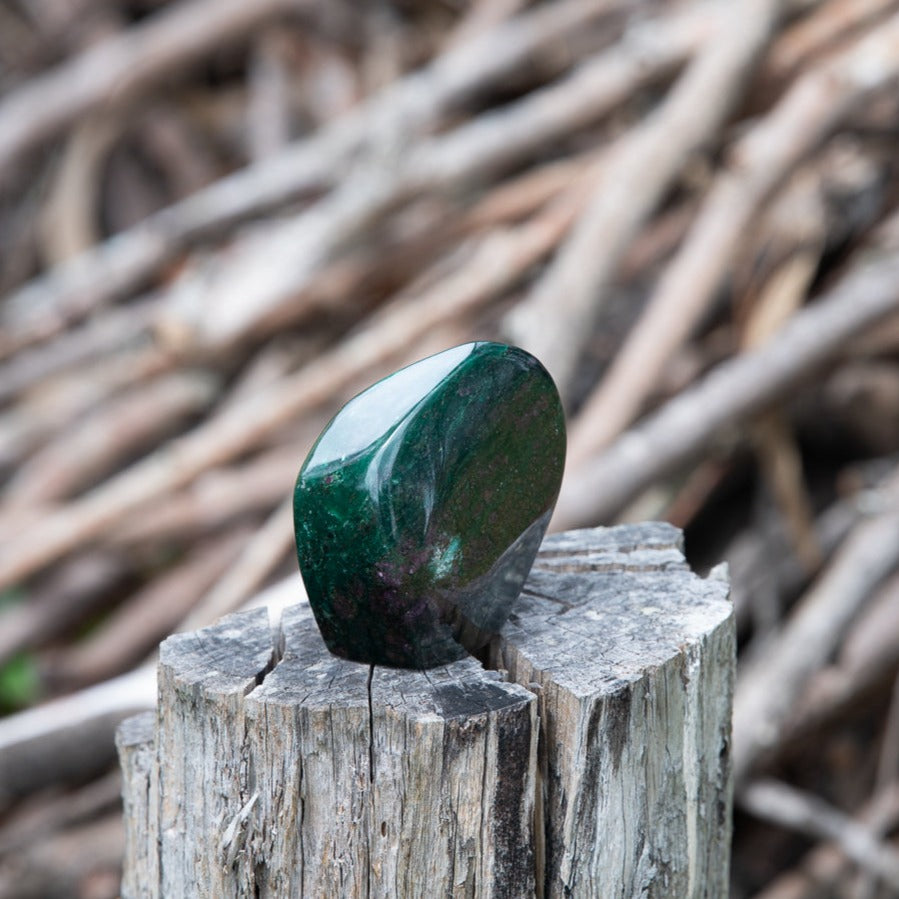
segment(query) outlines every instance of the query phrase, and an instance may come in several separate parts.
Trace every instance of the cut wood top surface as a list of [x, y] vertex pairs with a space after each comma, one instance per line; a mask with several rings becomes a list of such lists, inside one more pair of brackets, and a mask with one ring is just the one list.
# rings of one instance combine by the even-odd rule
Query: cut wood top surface
[[[512, 647], [528, 657], [535, 667], [551, 674], [554, 681], [580, 695], [609, 692], [644, 675], [648, 667], [662, 665], [726, 620], [732, 612], [726, 583], [713, 577], [703, 581], [689, 569], [682, 552], [682, 536], [676, 528], [661, 522], [573, 531], [547, 536], [513, 613], [495, 648], [500, 654]], [[258, 609], [232, 615], [213, 626], [193, 633], [175, 635], [163, 643], [160, 663], [183, 683], [201, 686], [205, 693], [251, 693], [254, 701], [285, 703], [341, 702], [368, 696], [369, 666], [333, 657], [324, 647], [307, 604], [301, 604], [285, 609], [278, 634], [271, 631], [266, 610]], [[371, 695], [389, 702], [423, 703], [444, 717], [476, 713], [479, 702], [486, 710], [506, 701], [521, 701], [519, 689], [500, 680], [497, 672], [485, 671], [475, 659], [469, 659], [423, 672], [374, 667]]]

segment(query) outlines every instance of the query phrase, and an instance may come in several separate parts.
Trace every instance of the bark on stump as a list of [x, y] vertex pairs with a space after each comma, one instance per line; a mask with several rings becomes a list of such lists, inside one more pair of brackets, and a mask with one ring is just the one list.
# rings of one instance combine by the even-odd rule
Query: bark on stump
[[727, 586], [720, 578], [699, 579], [685, 566], [677, 530], [663, 523], [569, 532], [547, 537], [512, 619], [491, 647], [487, 670], [473, 659], [425, 672], [400, 671], [342, 661], [326, 653], [307, 606], [290, 609], [273, 635], [264, 609], [233, 615], [211, 628], [171, 637], [161, 647], [158, 712], [128, 720], [120, 729], [118, 742], [125, 778], [127, 845], [122, 897], [512, 897], [709, 897], [727, 895], [731, 808], [729, 739], [734, 666], [734, 627]]

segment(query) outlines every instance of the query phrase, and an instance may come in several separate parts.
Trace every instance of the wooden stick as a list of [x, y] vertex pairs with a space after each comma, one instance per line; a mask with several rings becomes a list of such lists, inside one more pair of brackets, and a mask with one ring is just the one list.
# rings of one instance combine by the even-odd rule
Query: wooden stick
[[729, 167], [716, 181], [686, 241], [660, 281], [654, 295], [598, 388], [584, 405], [570, 435], [570, 451], [573, 465], [606, 445], [632, 421], [656, 383], [662, 369], [708, 307], [723, 280], [755, 213], [787, 175], [873, 90], [884, 87], [899, 76], [899, 15], [894, 17], [838, 59], [815, 69], [803, 77], [767, 118], [754, 128], [737, 144]]
[[[45, 840], [38, 840], [7, 858], [0, 873], [0, 899], [22, 899], [26, 897], [48, 897], [68, 895], [97, 895], [96, 890], [116, 889], [119, 877], [119, 867], [124, 848], [121, 818], [117, 812], [57, 834]], [[116, 895], [104, 892], [99, 895]]]
[[854, 621], [842, 644], [837, 662], [812, 674], [797, 700], [790, 718], [784, 722], [777, 745], [772, 748], [768, 757], [775, 760], [789, 750], [820, 733], [879, 689], [899, 672], [899, 648], [891, 637], [896, 631], [898, 615], [891, 611], [899, 584], [899, 575], [885, 580]]
[[[184, 541], [197, 539], [244, 516], [269, 513], [290, 490], [305, 452], [311, 447], [312, 439], [306, 439], [289, 446], [280, 446], [261, 452], [250, 460], [239, 465], [214, 468], [198, 477], [190, 487], [150, 504], [137, 516], [105, 535], [106, 541], [115, 548], [132, 547], [154, 542]], [[317, 434], [325, 423], [323, 419], [312, 417], [311, 428]]]
[[[796, 868], [781, 876], [754, 897], [754, 899], [820, 899], [822, 889], [830, 889], [847, 867], [847, 858], [839, 843], [831, 841], [819, 845], [807, 853]], [[872, 798], [856, 816], [861, 825], [872, 832], [881, 833], [890, 832], [899, 822], [899, 785], [893, 785], [890, 789]]]
[[874, 874], [893, 889], [899, 889], [899, 851], [882, 842], [866, 827], [815, 796], [807, 794], [784, 783], [772, 780], [753, 782], [737, 794], [737, 802], [740, 807], [756, 816], [816, 838], [835, 842], [845, 854], [865, 870]]
[[[452, 49], [423, 69], [386, 88], [306, 141], [301, 141], [263, 163], [236, 172], [66, 264], [47, 273], [13, 294], [0, 312], [0, 322], [7, 333], [0, 346], [14, 347], [58, 330], [61, 324], [121, 295], [147, 279], [193, 241], [315, 189], [328, 186], [344, 176], [353, 155], [381, 141], [400, 143], [433, 124], [449, 109], [508, 75], [534, 56], [566, 44], [569, 37], [609, 10], [604, 0], [567, 0], [533, 11], [482, 35], [477, 41]], [[205, 0], [216, 7], [219, 0]]]
[[[345, 246], [402, 203], [427, 192], [446, 192], [488, 177], [541, 151], [553, 140], [594, 123], [638, 88], [683, 63], [709, 29], [706, 13], [690, 7], [689, 12], [664, 23], [641, 23], [615, 48], [584, 64], [566, 77], [496, 111], [488, 112], [450, 133], [422, 141], [408, 150], [400, 143], [389, 143], [373, 161], [351, 173], [331, 194], [295, 218], [260, 230], [209, 267], [175, 285], [170, 294], [173, 318], [180, 306], [184, 329], [195, 332], [198, 344], [214, 347], [232, 344], [262, 319], [291, 304], [310, 281]], [[219, 316], [198, 314], [197, 294], [215, 294]]]
[[701, 51], [654, 115], [618, 141], [612, 153], [613, 161], [594, 189], [591, 201], [570, 238], [525, 301], [511, 315], [506, 324], [511, 337], [540, 358], [553, 375], [564, 397], [569, 399], [575, 367], [589, 338], [610, 282], [628, 245], [656, 208], [689, 157], [710, 140], [740, 96], [758, 54], [767, 44], [782, 7], [780, 0], [744, 0], [719, 19]]
[[0, 734], [0, 809], [5, 809], [13, 801], [39, 788], [66, 782], [80, 783], [107, 770], [114, 757], [114, 732], [118, 723], [128, 715], [153, 707], [155, 703], [156, 687], [154, 667], [148, 666], [118, 678], [5, 718]]
[[30, 81], [8, 96], [0, 105], [0, 182], [7, 179], [12, 162], [30, 148], [99, 107], [121, 106], [188, 63], [229, 41], [241, 39], [259, 23], [266, 19], [302, 8], [302, 0], [193, 0], [167, 9], [151, 19], [95, 46], [43, 76]]
[[293, 498], [290, 494], [271, 514], [267, 520], [245, 544], [234, 561], [212, 587], [181, 621], [176, 630], [189, 631], [212, 624], [221, 617], [234, 611], [261, 588], [264, 581], [294, 546], [293, 511]]
[[137, 509], [195, 479], [201, 472], [235, 458], [304, 412], [314, 408], [380, 360], [408, 351], [415, 341], [440, 324], [473, 310], [510, 286], [554, 247], [574, 216], [579, 197], [568, 197], [518, 229], [492, 235], [492, 240], [484, 240], [468, 264], [418, 298], [403, 297], [377, 314], [367, 327], [272, 388], [230, 410], [227, 415], [209, 420], [189, 435], [170, 444], [166, 452], [142, 460], [7, 544], [0, 555], [0, 589], [16, 582], [123, 523]]
[[114, 402], [117, 394], [141, 382], [152, 381], [174, 367], [176, 360], [171, 354], [154, 346], [130, 348], [126, 344], [120, 353], [100, 357], [77, 367], [68, 373], [49, 377], [38, 382], [40, 386], [0, 416], [0, 469], [20, 465], [40, 447], [69, 428], [76, 429], [87, 414], [103, 416], [102, 407]]
[[859, 526], [839, 551], [826, 571], [793, 612], [776, 640], [752, 667], [744, 667], [736, 693], [733, 736], [735, 781], [738, 785], [746, 779], [755, 765], [780, 741], [786, 724], [793, 713], [795, 703], [811, 675], [830, 656], [846, 629], [878, 584], [899, 562], [899, 478], [897, 474], [883, 490], [883, 510]]
[[48, 679], [71, 687], [81, 687], [117, 676], [147, 656], [190, 611], [226, 570], [249, 539], [250, 531], [245, 528], [239, 528], [194, 551], [183, 561], [156, 577], [126, 600], [86, 638], [67, 651], [56, 655], [48, 671]]
[[28, 594], [27, 601], [4, 607], [0, 612], [0, 667], [20, 652], [36, 648], [78, 626], [86, 619], [96, 615], [108, 604], [110, 589], [125, 580], [129, 568], [122, 553], [92, 551], [79, 555], [53, 572], [47, 582]]
[[883, 17], [897, 6], [896, 0], [830, 0], [810, 15], [789, 28], [778, 38], [762, 67], [760, 78], [761, 82], [772, 81], [776, 84], [781, 83], [792, 77], [811, 60], [854, 35], [857, 30], [868, 27], [878, 19]]
[[569, 474], [563, 485], [554, 520], [554, 527], [581, 526], [610, 518], [649, 484], [699, 454], [714, 434], [756, 412], [837, 353], [846, 341], [899, 310], [899, 300], [894, 287], [899, 275], [899, 259], [886, 255], [849, 274], [822, 299], [803, 311], [763, 347], [724, 363], [620, 438], [605, 451]]
[[117, 469], [123, 459], [156, 444], [188, 419], [209, 406], [219, 391], [218, 380], [207, 372], [189, 370], [168, 375], [148, 385], [133, 389], [109, 403], [97, 413], [66, 429], [59, 439], [32, 456], [19, 470], [8, 486], [6, 492], [7, 514], [14, 514], [23, 507], [48, 504], [72, 495]]
[[18, 354], [0, 367], [0, 403], [5, 402], [44, 379], [72, 367], [137, 342], [146, 337], [159, 303], [152, 300], [130, 304], [127, 309], [110, 311], [82, 327], [65, 333], [46, 345]]

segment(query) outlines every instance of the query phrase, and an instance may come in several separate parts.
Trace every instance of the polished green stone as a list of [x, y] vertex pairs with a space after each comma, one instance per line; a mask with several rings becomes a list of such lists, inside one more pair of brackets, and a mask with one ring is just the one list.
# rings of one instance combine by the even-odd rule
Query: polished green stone
[[294, 495], [296, 542], [300, 567], [317, 623], [328, 648], [338, 656], [361, 662], [424, 669], [453, 661], [483, 646], [507, 619], [539, 547], [559, 491], [565, 456], [565, 426], [559, 395], [548, 373], [533, 356], [517, 348], [488, 341], [463, 345], [421, 360], [379, 381], [346, 404], [322, 433], [299, 472]]

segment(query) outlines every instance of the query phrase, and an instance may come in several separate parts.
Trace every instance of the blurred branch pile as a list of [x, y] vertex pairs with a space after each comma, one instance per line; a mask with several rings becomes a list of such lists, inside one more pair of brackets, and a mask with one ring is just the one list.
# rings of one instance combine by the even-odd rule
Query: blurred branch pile
[[884, 898], [899, 886], [899, 436], [899, 3], [894, 0], [454, 0], [450, 2], [301, 0], [8, 0], [0, 16], [0, 714], [56, 697], [74, 698], [0, 720], [0, 896], [116, 896], [120, 836], [110, 730], [123, 711], [147, 702], [145, 660], [172, 629], [209, 623], [292, 570], [289, 495], [298, 466], [323, 424], [352, 393], [396, 367], [456, 343], [481, 337], [514, 341], [536, 352], [555, 376], [570, 414], [570, 459], [554, 525], [568, 527], [660, 516], [686, 528], [694, 564], [729, 560], [742, 644], [733, 746], [738, 794], [733, 896]]

